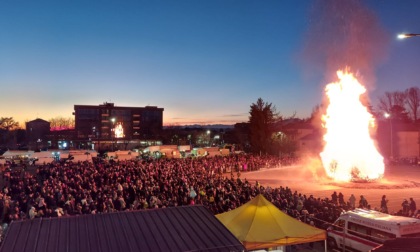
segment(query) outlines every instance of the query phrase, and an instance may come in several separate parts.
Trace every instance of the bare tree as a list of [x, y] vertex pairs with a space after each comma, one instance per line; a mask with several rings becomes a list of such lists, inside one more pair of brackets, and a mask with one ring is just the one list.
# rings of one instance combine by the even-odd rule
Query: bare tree
[[393, 94], [390, 92], [385, 92], [385, 94], [379, 98], [379, 102], [378, 107], [380, 112], [381, 111], [383, 113], [390, 113], [391, 109], [395, 104], [394, 103]]
[[19, 129], [19, 123], [14, 120], [13, 117], [1, 117], [0, 120], [0, 143], [3, 143], [10, 144], [14, 138], [16, 141], [16, 130]]
[[420, 88], [416, 87], [412, 87], [405, 90], [406, 97], [406, 103], [408, 107], [408, 112], [409, 110], [410, 115], [414, 122], [416, 122], [417, 121], [420, 108]]
[[397, 91], [396, 91], [392, 93], [393, 95], [394, 104], [392, 105], [401, 106], [399, 107], [404, 107], [404, 106], [406, 102], [406, 97], [407, 97], [405, 92]]
[[384, 113], [391, 113], [392, 108], [395, 106], [404, 108], [406, 106], [404, 106], [406, 102], [406, 96], [407, 98], [406, 92], [396, 91], [392, 92], [385, 92], [383, 96], [379, 97], [378, 112], [383, 114]]
[[2, 129], [8, 131], [19, 128], [19, 123], [14, 120], [13, 117], [3, 117], [1, 118], [0, 119], [0, 129]]
[[56, 117], [49, 120], [51, 129], [58, 130], [70, 129], [74, 128], [75, 124], [74, 118], [71, 117], [67, 118], [60, 117]]

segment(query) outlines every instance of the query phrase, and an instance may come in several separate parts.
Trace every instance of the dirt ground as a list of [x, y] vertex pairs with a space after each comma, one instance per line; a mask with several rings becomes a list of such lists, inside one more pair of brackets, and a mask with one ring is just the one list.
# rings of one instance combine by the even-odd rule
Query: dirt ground
[[242, 173], [240, 178], [245, 179], [251, 182], [259, 181], [261, 185], [275, 187], [286, 186], [299, 193], [324, 198], [326, 197], [331, 198], [331, 194], [335, 191], [343, 193], [346, 202], [352, 193], [358, 198], [363, 194], [372, 208], [379, 208], [382, 195], [385, 195], [389, 201], [388, 206], [390, 213], [400, 211], [403, 200], [411, 197], [417, 202], [417, 209], [420, 209], [420, 166], [415, 166], [397, 165], [386, 167], [384, 178], [375, 182], [367, 183], [340, 183], [329, 180], [320, 175], [319, 171], [314, 171], [303, 164], [298, 166], [293, 166], [277, 168], [271, 168], [263, 169], [259, 171]]

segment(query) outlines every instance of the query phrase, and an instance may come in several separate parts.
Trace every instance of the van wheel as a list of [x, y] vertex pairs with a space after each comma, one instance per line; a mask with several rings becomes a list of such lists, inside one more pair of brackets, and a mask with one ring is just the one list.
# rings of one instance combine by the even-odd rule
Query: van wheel
[[335, 240], [335, 239], [330, 237], [330, 238], [327, 239], [327, 246], [330, 251], [336, 249], [337, 249], [337, 244]]

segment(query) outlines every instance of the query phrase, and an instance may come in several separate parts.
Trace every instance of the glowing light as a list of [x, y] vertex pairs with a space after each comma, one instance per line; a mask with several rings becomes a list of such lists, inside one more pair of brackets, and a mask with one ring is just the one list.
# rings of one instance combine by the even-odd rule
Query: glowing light
[[403, 39], [407, 38], [420, 36], [420, 34], [412, 33], [407, 33], [405, 34], [400, 34], [397, 36], [399, 39]]
[[52, 126], [54, 127], [50, 127], [50, 131], [54, 131], [69, 130], [74, 129], [74, 126]]
[[374, 119], [365, 106], [360, 102], [360, 96], [366, 92], [365, 87], [359, 83], [357, 79], [350, 73], [346, 71], [337, 71], [339, 82], [328, 84], [325, 89], [329, 102], [326, 113], [322, 118], [326, 132], [323, 138], [325, 143], [324, 150], [320, 154], [323, 165], [328, 176], [336, 180], [342, 181], [361, 180], [370, 180], [377, 179], [383, 176], [384, 172], [384, 165], [383, 158], [378, 151], [371, 137], [370, 132], [374, 126]]
[[123, 123], [119, 123], [115, 126], [114, 130], [115, 138], [122, 138], [126, 135], [124, 135], [124, 130], [122, 124]]

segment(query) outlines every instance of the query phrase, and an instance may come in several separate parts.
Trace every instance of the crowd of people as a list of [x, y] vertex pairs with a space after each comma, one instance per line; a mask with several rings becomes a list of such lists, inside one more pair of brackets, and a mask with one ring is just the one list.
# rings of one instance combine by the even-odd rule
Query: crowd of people
[[[241, 172], [250, 171], [294, 163], [290, 158], [285, 158], [244, 154], [221, 157], [202, 158], [139, 160], [113, 162], [105, 161], [77, 163], [68, 162], [39, 165], [34, 174], [22, 169], [7, 169], [2, 172], [4, 185], [0, 194], [0, 223], [9, 223], [14, 220], [67, 216], [133, 210], [170, 207], [198, 204], [205, 205], [214, 215], [237, 208], [260, 193], [280, 209], [293, 217], [322, 228], [336, 220], [342, 212], [357, 207], [369, 208], [367, 201], [362, 196], [358, 203], [353, 195], [346, 201], [343, 194], [334, 192], [331, 198], [318, 198], [312, 195], [303, 195], [285, 186], [274, 188], [264, 186], [257, 181], [251, 182], [241, 178]], [[411, 208], [407, 215], [416, 211]]]

